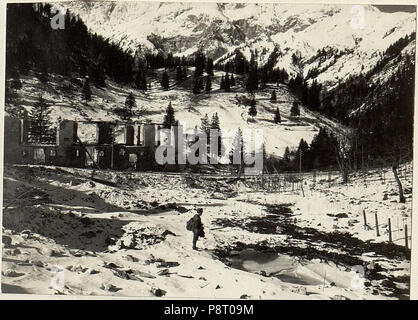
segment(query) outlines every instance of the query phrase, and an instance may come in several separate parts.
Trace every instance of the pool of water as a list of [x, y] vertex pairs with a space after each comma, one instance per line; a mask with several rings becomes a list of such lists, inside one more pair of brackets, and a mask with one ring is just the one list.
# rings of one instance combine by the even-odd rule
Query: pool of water
[[245, 249], [230, 256], [229, 260], [231, 267], [241, 270], [275, 277], [285, 282], [301, 285], [320, 285], [333, 283], [334, 285], [345, 288], [349, 288], [356, 273], [343, 270], [333, 264], [321, 262], [300, 262], [297, 258], [272, 252], [262, 252], [252, 249]]

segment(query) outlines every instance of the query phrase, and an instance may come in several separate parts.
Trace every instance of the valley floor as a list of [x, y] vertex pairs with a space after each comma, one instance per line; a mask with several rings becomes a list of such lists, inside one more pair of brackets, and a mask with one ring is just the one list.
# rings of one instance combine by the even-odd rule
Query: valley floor
[[[397, 185], [388, 179], [384, 182], [377, 173], [369, 173], [368, 182], [358, 175], [345, 185], [318, 180], [315, 186], [307, 179], [303, 191], [269, 192], [253, 189], [243, 181], [229, 178], [130, 172], [95, 171], [84, 169], [4, 165], [2, 293], [86, 295], [103, 296], [107, 295], [144, 297], [161, 296], [171, 298], [328, 299], [409, 299], [410, 251], [404, 247], [403, 225], [411, 225], [412, 185], [410, 179], [403, 180], [407, 200], [406, 204], [397, 203]], [[185, 229], [186, 221], [195, 214], [195, 208], [204, 208], [202, 219], [207, 237], [198, 241], [199, 251], [192, 250], [192, 233]], [[388, 243], [387, 218], [392, 220], [393, 244]], [[379, 218], [379, 237], [374, 228], [375, 212]], [[368, 228], [363, 226], [363, 209], [368, 219]]]

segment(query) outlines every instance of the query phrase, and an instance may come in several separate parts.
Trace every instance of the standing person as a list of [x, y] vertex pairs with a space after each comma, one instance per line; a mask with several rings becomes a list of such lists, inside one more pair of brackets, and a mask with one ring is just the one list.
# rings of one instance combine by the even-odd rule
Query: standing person
[[204, 231], [204, 227], [201, 220], [201, 216], [203, 212], [203, 208], [199, 208], [198, 210], [197, 208], [197, 214], [196, 214], [187, 222], [186, 229], [193, 232], [193, 250], [197, 250], [196, 244], [199, 237], [204, 237], [205, 235]]

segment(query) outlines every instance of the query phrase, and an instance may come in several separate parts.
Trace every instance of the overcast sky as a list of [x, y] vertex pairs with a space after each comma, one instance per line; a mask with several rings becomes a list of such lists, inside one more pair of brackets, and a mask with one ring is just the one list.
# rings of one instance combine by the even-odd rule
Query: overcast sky
[[412, 5], [373, 5], [376, 7], [380, 10], [386, 12], [395, 12], [400, 11], [415, 12], [416, 10], [416, 6]]

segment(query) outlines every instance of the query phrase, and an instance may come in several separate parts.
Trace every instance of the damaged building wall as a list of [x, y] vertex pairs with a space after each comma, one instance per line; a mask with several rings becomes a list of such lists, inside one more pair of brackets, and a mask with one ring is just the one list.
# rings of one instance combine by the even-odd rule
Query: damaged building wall
[[58, 140], [58, 145], [61, 146], [65, 147], [70, 146], [76, 143], [77, 127], [78, 127], [76, 122], [67, 120], [64, 120], [60, 122], [58, 131], [57, 136], [58, 134], [57, 142]]
[[134, 134], [135, 136], [134, 127], [131, 125], [126, 125], [125, 128], [125, 141], [126, 145], [134, 145]]
[[6, 115], [4, 123], [4, 161], [7, 163], [21, 163], [22, 157], [20, 145], [21, 141], [21, 122], [19, 119], [7, 116]]
[[29, 164], [36, 164], [55, 165], [81, 167], [84, 166], [84, 161], [85, 153], [81, 146], [74, 145], [74, 141], [77, 128], [77, 124], [72, 121], [62, 121], [58, 127], [51, 134], [51, 140], [53, 137], [58, 144], [49, 144], [31, 143], [28, 140], [28, 122], [24, 119], [22, 120], [5, 116], [5, 130], [4, 135], [5, 139], [4, 148], [4, 160], [6, 163]]
[[112, 123], [102, 122], [101, 123], [97, 123], [97, 144], [101, 145], [104, 144], [110, 144], [114, 143], [114, 135], [113, 130], [114, 132], [114, 126]]
[[155, 144], [156, 138], [156, 128], [154, 124], [145, 124], [143, 127], [144, 142], [143, 143], [144, 147], [145, 147], [151, 150], [155, 150], [156, 142]]
[[113, 129], [114, 143], [119, 144], [125, 144], [126, 142], [126, 126], [123, 124], [116, 124]]
[[[119, 169], [147, 170], [153, 168], [155, 164], [155, 150], [159, 142], [159, 132], [155, 123], [137, 124], [124, 124], [120, 125], [108, 122], [90, 123], [84, 122], [78, 123], [74, 121], [62, 120], [54, 131], [55, 144], [41, 144], [28, 142], [28, 125], [27, 121], [5, 116], [5, 162], [24, 164], [40, 164], [79, 167], [93, 167], [95, 162], [102, 169], [108, 168]], [[94, 138], [84, 141], [79, 137], [79, 133]], [[173, 129], [174, 134], [178, 129]], [[90, 158], [89, 153], [94, 160]]]
[[[58, 145], [56, 157], [55, 159], [51, 159], [51, 162], [59, 163], [60, 165], [67, 166], [73, 166], [80, 167], [84, 166], [86, 156], [83, 147], [77, 144], [78, 125], [76, 121], [64, 120], [60, 122], [58, 129], [57, 136]], [[52, 157], [54, 155], [49, 155]]]

